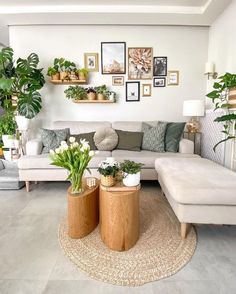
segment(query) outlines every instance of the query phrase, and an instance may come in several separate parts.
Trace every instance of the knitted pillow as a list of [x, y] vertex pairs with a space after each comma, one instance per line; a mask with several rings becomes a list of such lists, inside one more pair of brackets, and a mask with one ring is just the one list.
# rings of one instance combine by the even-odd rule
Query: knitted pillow
[[146, 123], [142, 123], [142, 130], [144, 134], [143, 133], [142, 149], [145, 150], [159, 152], [165, 152], [165, 146], [164, 142], [165, 134], [167, 123], [165, 122], [158, 122], [156, 126], [154, 126], [154, 127]]
[[114, 129], [110, 128], [101, 128], [95, 132], [94, 139], [95, 144], [99, 151], [110, 151], [114, 149], [117, 145], [118, 141], [118, 136]]
[[46, 129], [42, 129], [41, 135], [41, 139], [43, 144], [43, 148], [42, 153], [49, 153], [50, 149], [54, 150], [60, 146], [61, 142], [62, 141], [66, 141], [69, 135], [69, 129], [67, 128], [65, 129], [52, 130]]

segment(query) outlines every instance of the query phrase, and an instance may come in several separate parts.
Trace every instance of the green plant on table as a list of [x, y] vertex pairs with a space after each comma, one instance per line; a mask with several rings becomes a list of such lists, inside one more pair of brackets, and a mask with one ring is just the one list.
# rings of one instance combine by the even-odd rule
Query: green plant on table
[[77, 143], [74, 137], [69, 137], [69, 145], [64, 141], [62, 141], [60, 147], [54, 150], [50, 150], [50, 158], [52, 161], [52, 165], [64, 168], [69, 171], [69, 174], [67, 180], [70, 180], [71, 184], [71, 194], [77, 194], [83, 192], [82, 181], [83, 175], [86, 169], [90, 172], [88, 164], [94, 155], [94, 151], [90, 151], [90, 147], [87, 141], [81, 139], [79, 143]]
[[79, 100], [86, 100], [87, 98], [87, 93], [86, 89], [80, 86], [76, 85], [77, 86], [70, 86], [63, 92], [66, 94], [66, 98], [68, 99]]
[[130, 174], [136, 174], [141, 171], [142, 166], [143, 166], [145, 165], [141, 163], [137, 163], [133, 161], [127, 160], [123, 160], [125, 161], [120, 164], [120, 167], [123, 173]]
[[100, 163], [98, 168], [98, 172], [105, 177], [109, 176], [116, 177], [116, 176], [118, 173], [120, 171], [118, 162], [112, 159], [113, 160], [109, 160], [109, 158]]
[[219, 81], [214, 83], [213, 86], [214, 90], [211, 92], [207, 94], [207, 97], [211, 99], [215, 107], [215, 110], [219, 109], [223, 109], [225, 112], [225, 114], [218, 117], [213, 121], [221, 123], [223, 124], [223, 130], [222, 132], [225, 136], [225, 138], [217, 143], [214, 147], [213, 150], [215, 151], [217, 146], [222, 143], [232, 139], [235, 139], [236, 137], [234, 134], [234, 130], [236, 130], [236, 114], [231, 112], [230, 109], [231, 105], [228, 102], [228, 97], [229, 93], [232, 88], [236, 87], [236, 74], [227, 73], [220, 77], [219, 76]]
[[42, 107], [42, 102], [41, 95], [38, 91], [42, 88], [45, 82], [44, 77], [42, 73], [43, 68], [38, 68], [39, 60], [38, 55], [32, 52], [26, 59], [18, 58], [15, 64], [14, 62], [13, 55], [13, 49], [9, 47], [5, 47], [0, 52], [0, 104], [4, 109], [8, 109], [12, 108], [12, 97], [15, 96], [17, 97], [17, 104], [16, 109], [18, 114], [30, 119], [36, 116], [40, 111]]

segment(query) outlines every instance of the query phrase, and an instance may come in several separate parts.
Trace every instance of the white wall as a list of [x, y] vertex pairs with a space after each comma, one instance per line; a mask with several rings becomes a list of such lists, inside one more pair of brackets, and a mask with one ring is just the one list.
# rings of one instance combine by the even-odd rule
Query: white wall
[[[168, 70], [180, 70], [180, 85], [152, 89], [152, 97], [141, 97], [141, 102], [125, 102], [125, 87], [115, 87], [112, 89], [118, 93], [118, 103], [109, 105], [95, 104], [75, 104], [65, 98], [64, 91], [67, 86], [55, 86], [47, 82], [42, 92], [43, 98], [43, 109], [37, 117], [37, 125], [49, 127], [53, 120], [135, 120], [154, 120], [183, 121], [182, 112], [182, 102], [186, 99], [204, 99], [205, 95], [206, 84], [204, 74], [204, 65], [207, 59], [208, 43], [208, 28], [200, 27], [142, 26], [17, 26], [11, 26], [10, 31], [10, 44], [14, 49], [17, 56], [25, 57], [32, 52], [39, 54], [40, 60], [40, 65], [46, 69], [52, 62], [54, 58], [62, 56], [77, 62], [82, 68], [84, 52], [99, 52], [100, 59], [100, 49], [102, 41], [125, 41], [127, 47], [153, 47], [154, 56], [168, 56]], [[112, 76], [98, 73], [91, 73], [90, 85], [98, 85], [105, 83], [110, 86], [112, 85]], [[141, 83], [153, 83], [152, 79]]]
[[1, 45], [1, 44], [7, 46], [9, 45], [9, 30], [8, 26], [0, 26], [0, 47]]
[[[227, 8], [217, 20], [215, 21], [210, 29], [209, 36], [209, 46], [208, 59], [214, 61], [216, 65], [216, 71], [221, 75], [228, 71], [232, 73], [236, 73], [236, 40], [235, 36], [236, 26], [236, 19], [235, 15], [236, 9], [236, 0], [233, 0], [231, 4]], [[225, 165], [232, 168], [236, 169], [236, 162], [233, 164], [231, 156], [233, 156], [233, 152], [236, 159], [236, 147], [232, 145], [232, 141], [226, 145], [225, 154]], [[208, 84], [208, 88], [210, 91], [210, 84]]]

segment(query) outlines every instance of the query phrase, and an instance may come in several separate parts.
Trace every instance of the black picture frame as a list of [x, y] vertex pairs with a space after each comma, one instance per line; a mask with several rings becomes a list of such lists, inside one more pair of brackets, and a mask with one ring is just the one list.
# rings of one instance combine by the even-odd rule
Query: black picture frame
[[[138, 81], [129, 81], [127, 82], [126, 83], [126, 102], [139, 102], [140, 100], [140, 82]], [[129, 84], [137, 84], [137, 99], [131, 100], [133, 99], [130, 99], [128, 98], [133, 96], [128, 96], [128, 88]], [[135, 95], [134, 97], [136, 97]]]
[[[166, 77], [155, 77], [153, 80], [153, 87], [166, 87]], [[163, 84], [159, 85], [158, 85], [154, 82], [157, 80], [162, 80], [165, 82]]]
[[[126, 74], [126, 42], [101, 42], [101, 70], [102, 74], [114, 75], [117, 74]], [[123, 71], [114, 71], [108, 72], [104, 70], [104, 60], [103, 62], [104, 56], [104, 46], [109, 45], [113, 45], [116, 44], [122, 44], [124, 48], [123, 49], [123, 59], [124, 57], [123, 64]]]
[[[167, 70], [168, 60], [166, 56], [156, 56], [158, 57], [153, 57], [153, 77], [160, 76], [167, 76]], [[159, 62], [158, 64], [156, 63]]]

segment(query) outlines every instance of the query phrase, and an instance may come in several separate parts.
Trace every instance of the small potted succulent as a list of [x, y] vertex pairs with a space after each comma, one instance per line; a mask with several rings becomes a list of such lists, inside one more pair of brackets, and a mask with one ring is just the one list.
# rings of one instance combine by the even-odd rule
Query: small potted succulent
[[90, 87], [86, 89], [87, 93], [88, 100], [96, 100], [96, 92], [94, 88]]
[[72, 99], [76, 101], [77, 100], [84, 100], [88, 99], [86, 89], [80, 86], [76, 85], [77, 86], [70, 86], [63, 92], [66, 94], [66, 98], [68, 99]]
[[94, 88], [97, 94], [98, 101], [99, 100], [107, 100], [110, 95], [110, 91], [108, 90], [106, 85], [100, 85], [102, 86], [98, 86]]
[[98, 171], [101, 175], [101, 184], [104, 186], [110, 187], [114, 185], [116, 181], [116, 177], [119, 172], [119, 165], [117, 161], [113, 158], [112, 157], [108, 157], [106, 160], [102, 161], [99, 165]]
[[142, 163], [137, 163], [133, 161], [127, 160], [123, 160], [125, 161], [121, 163], [120, 167], [123, 174], [123, 184], [126, 186], [131, 187], [136, 186], [140, 184], [140, 172], [143, 165]]
[[81, 68], [81, 69], [76, 70], [76, 72], [79, 78], [79, 80], [83, 80], [86, 81], [88, 76], [89, 71], [85, 68]]

